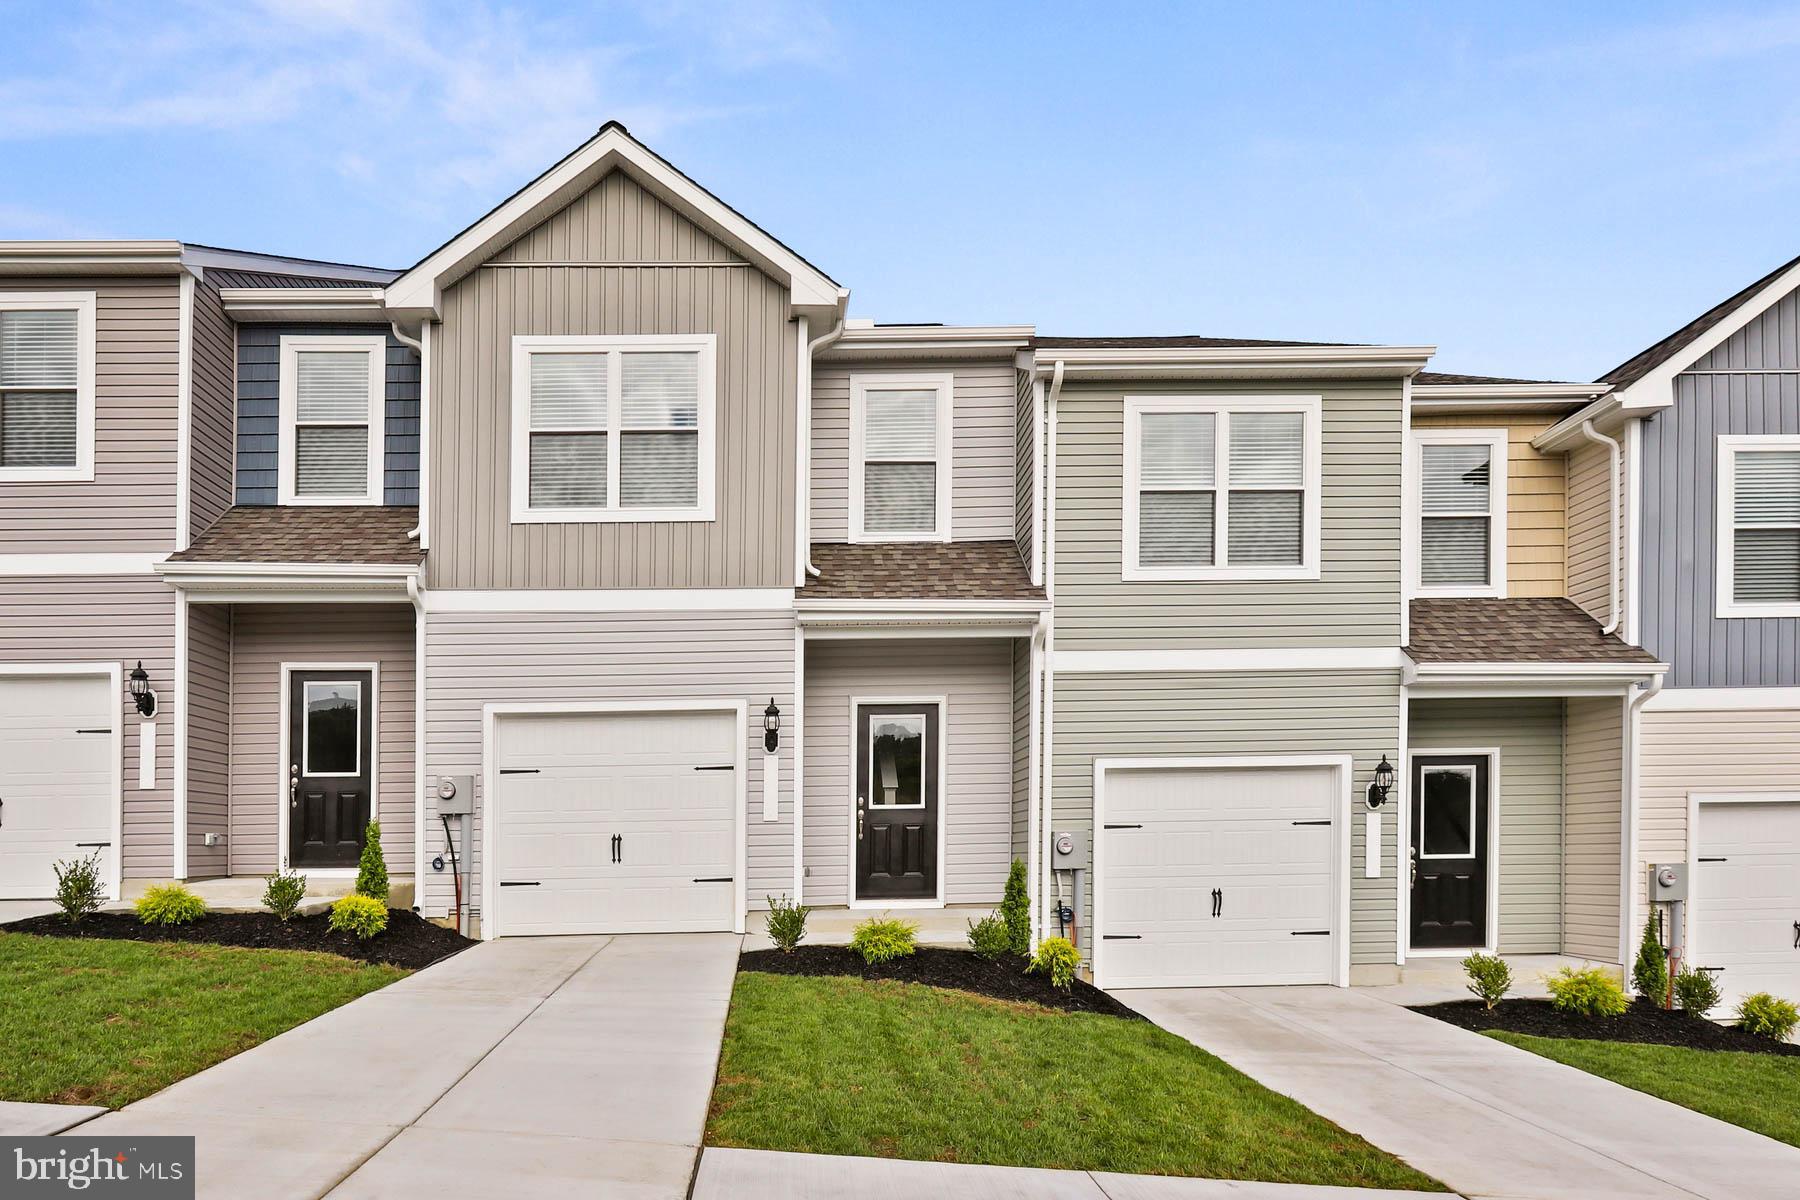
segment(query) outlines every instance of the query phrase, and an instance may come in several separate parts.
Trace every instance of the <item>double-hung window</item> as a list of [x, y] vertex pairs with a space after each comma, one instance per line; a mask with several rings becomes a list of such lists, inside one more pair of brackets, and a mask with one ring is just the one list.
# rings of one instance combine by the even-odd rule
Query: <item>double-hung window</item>
[[954, 384], [950, 375], [898, 374], [851, 376], [850, 535], [851, 542], [912, 541], [948, 541], [951, 537], [951, 427]]
[[1416, 523], [1415, 595], [1503, 597], [1506, 593], [1507, 432], [1503, 429], [1424, 429], [1413, 431], [1413, 505]]
[[1800, 616], [1800, 435], [1732, 435], [1718, 438], [1717, 616], [1723, 617]]
[[278, 493], [282, 505], [378, 505], [383, 503], [385, 375], [386, 339], [384, 335], [288, 335], [280, 339]]
[[91, 293], [25, 292], [0, 294], [0, 481], [83, 481], [93, 479], [94, 423], [95, 295]]
[[714, 336], [710, 335], [611, 336], [520, 336], [514, 338], [511, 467], [511, 515], [514, 522], [712, 521], [713, 517], [713, 449], [715, 430]]
[[1319, 572], [1320, 400], [1317, 396], [1159, 396], [1125, 398], [1124, 540], [1122, 574], [1126, 581], [1225, 579], [1310, 579]]

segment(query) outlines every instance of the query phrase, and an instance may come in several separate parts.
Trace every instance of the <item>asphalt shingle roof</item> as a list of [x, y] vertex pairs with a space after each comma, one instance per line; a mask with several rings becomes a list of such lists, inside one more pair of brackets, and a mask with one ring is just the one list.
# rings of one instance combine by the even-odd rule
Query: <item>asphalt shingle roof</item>
[[417, 541], [405, 535], [418, 525], [419, 511], [416, 506], [234, 506], [184, 550], [169, 556], [172, 562], [367, 564], [417, 565], [423, 558]]
[[1405, 652], [1417, 663], [1656, 663], [1654, 655], [1613, 635], [1601, 636], [1602, 625], [1568, 598], [1419, 598], [1410, 604], [1410, 640]]
[[812, 561], [822, 574], [797, 594], [800, 599], [1043, 599], [1043, 589], [1032, 585], [1025, 565], [1012, 540], [868, 544], [814, 543]]
[[1725, 319], [1739, 307], [1781, 275], [1800, 264], [1800, 256], [1783, 264], [1700, 315], [1693, 320], [1600, 377], [1601, 381], [1612, 384], [1615, 389], [1621, 389], [1642, 378]]

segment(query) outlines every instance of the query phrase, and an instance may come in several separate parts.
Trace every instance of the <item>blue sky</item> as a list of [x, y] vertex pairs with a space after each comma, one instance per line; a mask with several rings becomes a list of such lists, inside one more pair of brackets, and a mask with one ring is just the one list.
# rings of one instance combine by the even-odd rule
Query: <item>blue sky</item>
[[1191, 4], [1059, 5], [735, 3], [537, 4], [504, 0], [287, 0], [94, 4], [0, 2], [0, 237], [159, 237], [404, 267], [613, 118], [853, 289], [852, 312], [881, 319], [1036, 323], [1044, 333], [1174, 333], [1438, 344], [1438, 369], [1589, 379], [1800, 250], [1800, 6]]

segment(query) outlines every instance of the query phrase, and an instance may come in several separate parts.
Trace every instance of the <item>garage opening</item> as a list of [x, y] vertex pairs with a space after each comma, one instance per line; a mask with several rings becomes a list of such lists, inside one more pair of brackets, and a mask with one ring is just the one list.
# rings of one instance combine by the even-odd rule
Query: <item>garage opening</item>
[[117, 729], [121, 718], [115, 666], [78, 674], [0, 676], [0, 899], [46, 899], [56, 895], [55, 864], [99, 854], [100, 878], [114, 898], [119, 891], [120, 753]]

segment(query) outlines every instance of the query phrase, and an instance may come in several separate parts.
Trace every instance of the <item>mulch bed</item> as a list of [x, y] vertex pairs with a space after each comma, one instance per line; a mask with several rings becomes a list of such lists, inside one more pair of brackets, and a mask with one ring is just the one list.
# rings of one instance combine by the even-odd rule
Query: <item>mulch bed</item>
[[1412, 1010], [1476, 1032], [1491, 1030], [1546, 1037], [1653, 1044], [1704, 1050], [1720, 1050], [1782, 1055], [1800, 1055], [1800, 1045], [1780, 1042], [1706, 1019], [1691, 1017], [1679, 1010], [1669, 1011], [1643, 1000], [1634, 1001], [1627, 1012], [1616, 1018], [1589, 1018], [1558, 1012], [1547, 999], [1513, 999], [1502, 1001], [1494, 1011], [1487, 1011], [1479, 1000], [1458, 1001], [1417, 1007]]
[[919, 948], [913, 955], [877, 965], [866, 965], [858, 954], [845, 946], [803, 945], [788, 953], [773, 948], [746, 952], [740, 955], [739, 970], [790, 976], [848, 976], [871, 980], [895, 980], [969, 992], [1004, 1001], [1030, 1003], [1070, 1012], [1092, 1013], [1142, 1021], [1141, 1016], [1106, 993], [1078, 979], [1067, 993], [1053, 986], [1045, 975], [1024, 973], [1027, 959], [1009, 955], [990, 962], [968, 951], [928, 947]]
[[366, 962], [387, 964], [407, 969], [420, 969], [476, 943], [453, 931], [431, 923], [408, 910], [390, 909], [387, 930], [366, 942], [358, 941], [353, 935], [328, 929], [328, 915], [296, 916], [284, 924], [267, 912], [209, 913], [190, 925], [151, 926], [140, 923], [133, 914], [104, 912], [89, 915], [77, 925], [71, 925], [59, 914], [40, 915], [0, 926], [0, 932], [87, 939], [202, 943], [245, 948], [317, 951]]

